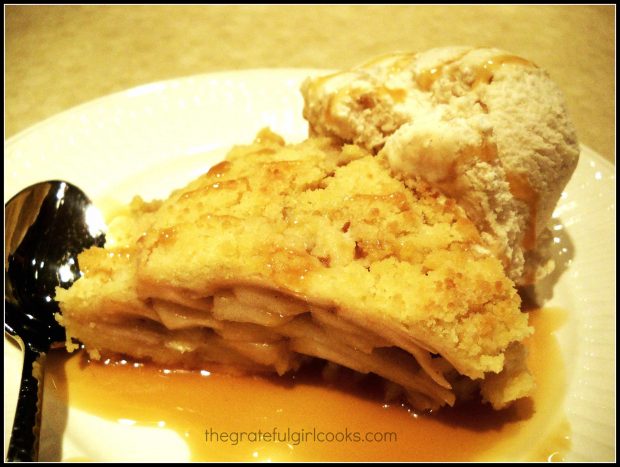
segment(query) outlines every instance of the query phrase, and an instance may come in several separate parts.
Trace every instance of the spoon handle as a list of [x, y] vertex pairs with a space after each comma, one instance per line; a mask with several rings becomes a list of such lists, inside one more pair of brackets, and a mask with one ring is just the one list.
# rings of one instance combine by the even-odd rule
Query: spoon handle
[[43, 377], [43, 366], [46, 354], [35, 349], [26, 343], [24, 347], [24, 361], [20, 388], [14, 422], [6, 461], [13, 462], [19, 462], [38, 461], [38, 447], [41, 412], [40, 402]]

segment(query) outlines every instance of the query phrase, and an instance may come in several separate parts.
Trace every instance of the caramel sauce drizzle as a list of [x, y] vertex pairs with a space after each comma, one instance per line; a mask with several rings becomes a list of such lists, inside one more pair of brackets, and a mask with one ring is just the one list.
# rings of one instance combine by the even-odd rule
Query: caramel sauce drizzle
[[416, 77], [416, 81], [420, 89], [424, 91], [430, 91], [431, 88], [435, 81], [441, 77], [446, 67], [456, 62], [461, 59], [471, 51], [465, 51], [457, 56], [435, 67], [419, 72]]
[[401, 57], [393, 62], [388, 70], [388, 74], [391, 75], [401, 73], [404, 69], [409, 68], [418, 54], [409, 53], [411, 54], [405, 54]]
[[443, 70], [443, 65], [438, 67], [434, 67], [430, 69], [424, 70], [417, 75], [416, 80], [417, 83], [420, 88], [425, 91], [430, 91], [433, 84], [441, 75]]
[[525, 67], [534, 68], [537, 66], [530, 61], [520, 57], [512, 55], [501, 55], [488, 60], [480, 67], [476, 71], [476, 78], [472, 84], [472, 88], [477, 86], [480, 84], [489, 84], [493, 81], [494, 74], [500, 67], [506, 64], [519, 65]]
[[539, 199], [538, 194], [531, 186], [526, 175], [515, 172], [506, 172], [506, 178], [510, 186], [510, 190], [513, 196], [526, 204], [529, 210], [529, 215], [525, 233], [522, 245], [527, 250], [532, 250], [536, 247], [537, 234], [536, 236], [537, 207]]
[[207, 176], [211, 176], [219, 178], [220, 177], [224, 174], [229, 171], [230, 167], [230, 162], [225, 160], [225, 161], [220, 162], [209, 169], [207, 173]]
[[478, 153], [469, 155], [470, 159], [474, 157], [483, 161], [490, 163], [498, 159], [498, 151], [497, 144], [493, 141], [488, 138], [483, 138], [483, 140]]
[[407, 95], [406, 90], [401, 88], [389, 88], [384, 86], [380, 86], [377, 90], [378, 94], [386, 94], [390, 96], [395, 103], [400, 103], [404, 102]]
[[[66, 421], [67, 414], [58, 410], [58, 404], [70, 405], [116, 423], [129, 420], [136, 426], [173, 430], [187, 443], [192, 461], [469, 461], [560, 460], [570, 448], [570, 426], [562, 422], [562, 401], [566, 385], [563, 361], [554, 331], [566, 320], [566, 314], [561, 309], [530, 310], [530, 321], [537, 331], [528, 340], [528, 366], [536, 378], [537, 386], [532, 398], [519, 400], [508, 409], [495, 411], [477, 402], [466, 403], [431, 414], [416, 413], [397, 403], [386, 404], [371, 385], [355, 383], [349, 378], [331, 384], [315, 372], [301, 372], [294, 376], [276, 377], [227, 373], [215, 365], [200, 372], [191, 372], [157, 368], [148, 364], [88, 362], [81, 353], [52, 352], [46, 366], [43, 416], [41, 460], [61, 460], [63, 430], [58, 430]], [[294, 430], [349, 431], [395, 432], [399, 438], [392, 442], [359, 443], [343, 442], [326, 443], [304, 442], [297, 444], [246, 441], [235, 445], [223, 442], [207, 442], [204, 430], [229, 431], [272, 430], [275, 426], [284, 434], [289, 428]], [[134, 446], [148, 457], [149, 445]], [[114, 457], [114, 446], [110, 446], [110, 458]]]
[[[470, 88], [474, 88], [481, 84], [489, 84], [493, 81], [494, 74], [500, 67], [507, 64], [518, 65], [533, 68], [537, 66], [530, 61], [514, 55], [505, 54], [494, 57], [486, 61], [475, 69], [476, 76]], [[464, 57], [468, 52], [457, 57], [430, 69], [418, 73], [416, 80], [419, 87], [425, 91], [429, 91], [436, 80], [442, 76], [448, 66]]]

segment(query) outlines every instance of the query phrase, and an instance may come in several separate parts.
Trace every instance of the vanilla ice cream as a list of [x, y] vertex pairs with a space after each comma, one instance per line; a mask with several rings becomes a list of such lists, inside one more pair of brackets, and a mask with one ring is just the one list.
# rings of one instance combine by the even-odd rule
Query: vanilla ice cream
[[504, 263], [508, 275], [519, 284], [529, 284], [552, 270], [553, 264], [541, 252], [550, 237], [547, 226], [554, 208], [578, 161], [579, 148], [574, 129], [567, 115], [563, 95], [546, 72], [529, 61], [498, 49], [462, 47], [447, 47], [416, 54], [394, 54], [376, 59], [352, 70], [306, 80], [301, 88], [305, 100], [304, 117], [309, 121], [311, 134], [328, 135], [363, 146], [386, 159], [392, 170], [404, 179], [420, 177], [458, 201], [477, 225], [488, 245]]

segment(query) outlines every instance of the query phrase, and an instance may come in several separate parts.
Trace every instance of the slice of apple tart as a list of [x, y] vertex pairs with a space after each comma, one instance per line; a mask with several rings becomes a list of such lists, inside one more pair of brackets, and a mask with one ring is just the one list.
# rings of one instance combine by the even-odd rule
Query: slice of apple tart
[[505, 276], [500, 261], [483, 248], [478, 231], [455, 202], [419, 181], [395, 179], [381, 156], [374, 157], [356, 145], [340, 145], [327, 138], [311, 138], [297, 145], [286, 145], [280, 137], [264, 129], [253, 144], [233, 148], [226, 159], [164, 201], [145, 202], [137, 198], [111, 221], [106, 248], [90, 248], [78, 257], [83, 276], [69, 290], [57, 289], [69, 350], [81, 342], [92, 358], [122, 355], [171, 367], [203, 369], [217, 363], [248, 371], [284, 373], [297, 370], [308, 358], [317, 358], [363, 373], [375, 373], [386, 380], [391, 392], [397, 387], [416, 408], [430, 409], [453, 404], [463, 392], [480, 391], [483, 398], [498, 409], [529, 393], [534, 385], [525, 365], [525, 352], [522, 342], [532, 331], [512, 282]]

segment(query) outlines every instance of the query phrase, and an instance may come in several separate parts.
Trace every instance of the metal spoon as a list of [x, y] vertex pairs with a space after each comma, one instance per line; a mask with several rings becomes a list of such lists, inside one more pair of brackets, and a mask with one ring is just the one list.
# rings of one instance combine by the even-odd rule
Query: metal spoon
[[56, 286], [67, 288], [81, 276], [76, 254], [93, 245], [103, 246], [105, 242], [104, 225], [101, 215], [84, 193], [75, 186], [63, 181], [47, 181], [30, 186], [13, 197], [5, 206], [5, 331], [18, 341], [24, 352], [24, 364], [15, 418], [7, 456], [8, 461], [36, 461], [38, 456], [38, 438], [40, 426], [40, 397], [45, 357], [52, 344], [65, 341], [63, 329], [53, 317], [59, 310], [58, 304], [54, 299]]

